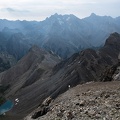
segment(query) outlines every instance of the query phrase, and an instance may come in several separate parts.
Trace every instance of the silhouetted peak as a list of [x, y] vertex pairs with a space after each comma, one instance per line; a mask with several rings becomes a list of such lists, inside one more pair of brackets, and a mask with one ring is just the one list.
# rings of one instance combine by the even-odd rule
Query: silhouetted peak
[[53, 16], [52, 14], [50, 18], [69, 18], [67, 17], [72, 18], [77, 18], [75, 15], [71, 14], [68, 15], [68, 14], [63, 15], [55, 13]]
[[91, 13], [90, 17], [91, 16], [92, 17], [96, 17], [97, 15], [95, 13]]
[[61, 15], [56, 13], [50, 16], [53, 18], [57, 18], [61, 16], [63, 15]]
[[59, 16], [56, 12], [54, 15], [55, 16]]

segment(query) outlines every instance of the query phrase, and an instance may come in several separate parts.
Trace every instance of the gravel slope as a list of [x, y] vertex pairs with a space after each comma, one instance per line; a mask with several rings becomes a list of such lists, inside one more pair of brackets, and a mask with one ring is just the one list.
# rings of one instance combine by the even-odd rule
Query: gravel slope
[[[62, 94], [50, 104], [50, 110], [47, 114], [36, 119], [37, 120], [120, 120], [120, 82], [118, 81], [114, 81], [112, 82], [92, 82], [81, 85], [79, 85], [73, 88], [71, 88], [66, 92], [63, 94]], [[32, 119], [31, 119], [31, 115], [34, 113], [32, 113], [23, 120], [34, 120]]]

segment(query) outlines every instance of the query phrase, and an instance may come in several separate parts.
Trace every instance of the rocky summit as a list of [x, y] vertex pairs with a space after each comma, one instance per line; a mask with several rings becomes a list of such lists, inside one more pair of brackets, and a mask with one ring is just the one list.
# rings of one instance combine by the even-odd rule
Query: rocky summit
[[[37, 119], [34, 120], [118, 120], [120, 119], [120, 91], [120, 82], [116, 81], [112, 82], [89, 82], [85, 84], [76, 86], [76, 87], [71, 88], [66, 92], [58, 97], [56, 98], [58, 99], [53, 100], [49, 106], [49, 110], [47, 114], [37, 118]], [[23, 119], [25, 120], [33, 120], [32, 115], [34, 113], [32, 113]]]

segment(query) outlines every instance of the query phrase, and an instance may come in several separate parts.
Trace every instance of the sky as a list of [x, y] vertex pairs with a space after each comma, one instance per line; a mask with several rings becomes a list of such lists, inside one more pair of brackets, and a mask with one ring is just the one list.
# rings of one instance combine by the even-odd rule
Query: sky
[[90, 15], [92, 13], [94, 13], [101, 16], [107, 15], [108, 16], [116, 17], [120, 16], [120, 0], [1, 0], [0, 3], [0, 19], [18, 20], [35, 20], [40, 21], [45, 19], [45, 18], [50, 16], [56, 13], [64, 15], [65, 14], [73, 14], [78, 17], [81, 18], [83, 18]]

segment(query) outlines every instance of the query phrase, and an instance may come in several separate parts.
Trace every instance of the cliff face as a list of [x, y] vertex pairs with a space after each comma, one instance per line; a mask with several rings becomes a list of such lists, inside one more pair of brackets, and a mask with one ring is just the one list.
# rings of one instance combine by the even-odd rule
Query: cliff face
[[116, 70], [112, 77], [113, 80], [119, 80], [120, 82], [120, 65], [119, 65]]
[[101, 77], [101, 81], [110, 81], [115, 80], [120, 81], [120, 62], [118, 62], [118, 63], [112, 66], [107, 69], [106, 70]]

